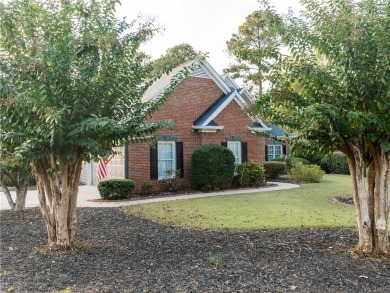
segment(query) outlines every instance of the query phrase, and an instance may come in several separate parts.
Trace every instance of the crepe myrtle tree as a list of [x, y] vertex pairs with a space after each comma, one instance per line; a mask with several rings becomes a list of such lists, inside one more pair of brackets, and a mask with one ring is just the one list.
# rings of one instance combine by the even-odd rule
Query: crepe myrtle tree
[[[9, 204], [11, 210], [19, 211], [25, 209], [27, 192], [29, 184], [33, 178], [32, 173], [31, 167], [28, 161], [14, 156], [9, 153], [7, 149], [3, 149], [3, 143], [0, 146], [0, 185]], [[12, 198], [9, 186], [15, 187], [15, 199]]]
[[[33, 179], [32, 170], [28, 160], [14, 155], [15, 148], [21, 144], [16, 136], [13, 140], [6, 140], [5, 135], [10, 131], [13, 126], [11, 123], [2, 123], [6, 120], [0, 118], [0, 185], [9, 204], [11, 210], [15, 210], [19, 211], [25, 209], [28, 186]], [[15, 199], [12, 197], [9, 186], [12, 186], [15, 190]], [[6, 104], [2, 101], [0, 111], [0, 116], [3, 116], [3, 109]]]
[[269, 91], [257, 100], [256, 104], [252, 110], [270, 119], [277, 124], [297, 130], [299, 141], [294, 147], [312, 148], [326, 152], [338, 150], [346, 154], [353, 184], [353, 195], [359, 235], [359, 240], [356, 251], [366, 254], [385, 254], [389, 252], [388, 241], [389, 196], [390, 188], [390, 5], [388, 0], [303, 0], [302, 4], [304, 9], [300, 16], [287, 15], [283, 38], [288, 47], [290, 55], [281, 57], [274, 67], [271, 75], [272, 85]]
[[26, 1], [22, 0], [12, 0], [0, 4], [1, 54], [0, 67], [1, 123], [7, 131], [1, 137], [6, 141], [17, 141], [21, 144], [15, 149], [14, 156], [29, 159], [36, 178], [40, 205], [48, 233], [48, 244], [64, 248], [71, 246], [76, 240], [77, 219], [76, 208], [82, 161], [88, 161], [113, 153], [113, 146], [150, 140], [159, 128], [172, 126], [172, 122], [166, 121], [148, 123], [148, 118], [168, 97], [178, 83], [188, 75], [189, 68], [173, 78], [170, 85], [160, 94], [159, 98], [147, 103], [142, 103], [141, 98], [150, 85], [157, 77], [148, 80], [144, 79], [153, 68], [143, 66], [139, 48], [141, 44], [149, 40], [158, 31], [151, 20], [136, 20], [129, 22], [115, 18], [115, 8], [120, 2], [115, 0], [88, 1], [84, 0]]

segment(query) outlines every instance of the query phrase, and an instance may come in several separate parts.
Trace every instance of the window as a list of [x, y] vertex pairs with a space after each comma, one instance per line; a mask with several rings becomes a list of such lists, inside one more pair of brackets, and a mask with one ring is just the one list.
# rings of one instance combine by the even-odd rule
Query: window
[[268, 154], [267, 155], [267, 159], [268, 161], [273, 160], [282, 156], [283, 156], [283, 146], [281, 145], [267, 145]]
[[231, 136], [226, 138], [227, 141], [223, 142], [220, 144], [226, 147], [230, 150], [231, 150], [235, 158], [235, 164], [236, 166], [244, 162], [248, 162], [248, 146], [247, 142], [242, 141], [241, 137], [235, 136]]
[[184, 176], [183, 151], [183, 142], [178, 142], [175, 137], [166, 135], [162, 136], [156, 145], [150, 147], [150, 179], [154, 180], [159, 179], [173, 178], [176, 174], [177, 176], [176, 171], [180, 171], [180, 177], [183, 178]]
[[172, 178], [175, 177], [176, 164], [175, 160], [176, 156], [175, 147], [175, 142], [173, 141], [159, 141], [158, 144], [157, 148], [158, 166], [158, 179]]
[[235, 165], [237, 166], [242, 163], [241, 141], [228, 141], [227, 144], [227, 148], [231, 150], [233, 153], [236, 160], [235, 161]]

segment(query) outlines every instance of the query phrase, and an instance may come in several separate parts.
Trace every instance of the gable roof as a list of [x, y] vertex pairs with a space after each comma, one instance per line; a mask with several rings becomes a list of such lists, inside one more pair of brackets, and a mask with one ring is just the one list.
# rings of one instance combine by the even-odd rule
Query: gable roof
[[147, 102], [151, 100], [163, 92], [164, 89], [169, 85], [172, 78], [182, 70], [186, 67], [190, 66], [194, 63], [194, 59], [177, 67], [167, 74], [163, 75], [150, 86], [145, 93], [142, 98], [142, 102]]
[[233, 96], [235, 92], [231, 92], [231, 93], [223, 95], [219, 98], [208, 108], [193, 122], [193, 126], [208, 126], [211, 121], [220, 113], [227, 103], [228, 105], [233, 98]]
[[245, 87], [238, 89], [238, 91], [241, 95], [244, 94], [248, 97], [251, 102], [254, 101], [254, 97], [246, 87]]
[[159, 96], [169, 85], [172, 78], [178, 74], [183, 70], [189, 67], [194, 65], [194, 69], [190, 71], [190, 76], [193, 76], [212, 79], [222, 91], [227, 95], [231, 90], [227, 84], [224, 81], [211, 66], [206, 60], [203, 60], [199, 57], [195, 58], [195, 59], [185, 63], [173, 69], [168, 74], [164, 74], [149, 87], [142, 98], [142, 102], [147, 102]]
[[[234, 100], [241, 108], [245, 108], [247, 104], [241, 94], [245, 93], [252, 101], [253, 97], [246, 88], [240, 88], [238, 84], [231, 78], [229, 74], [224, 74], [220, 76], [208, 62], [200, 57], [181, 65], [175, 68], [168, 74], [163, 75], [150, 86], [142, 98], [142, 102], [147, 102], [160, 96], [169, 85], [172, 78], [185, 68], [194, 67], [190, 71], [190, 76], [202, 78], [211, 78], [223, 93], [222, 96], [215, 100], [193, 123], [193, 128], [196, 129], [215, 130], [224, 128], [217, 124], [214, 120], [218, 114], [230, 104]], [[257, 131], [265, 131], [272, 130], [258, 117], [254, 117], [249, 116], [256, 125], [249, 128], [252, 132], [255, 128]]]
[[225, 81], [226, 84], [232, 88], [236, 89], [237, 91], [240, 87], [231, 76], [227, 73], [226, 73], [222, 75], [221, 74], [221, 78]]

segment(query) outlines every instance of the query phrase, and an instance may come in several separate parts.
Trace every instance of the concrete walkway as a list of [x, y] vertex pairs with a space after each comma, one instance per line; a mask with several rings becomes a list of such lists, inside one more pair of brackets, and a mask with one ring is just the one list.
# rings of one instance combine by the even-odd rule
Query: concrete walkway
[[[79, 187], [78, 203], [78, 207], [117, 207], [129, 205], [143, 204], [147, 203], [177, 200], [196, 198], [217, 196], [220, 195], [232, 195], [280, 190], [300, 187], [299, 185], [279, 182], [267, 182], [270, 184], [276, 184], [277, 186], [248, 189], [243, 189], [204, 193], [190, 194], [184, 195], [140, 200], [116, 201], [112, 202], [108, 201], [101, 202], [93, 201], [101, 198], [96, 186], [83, 185]], [[34, 207], [39, 206], [38, 195], [37, 190], [30, 190], [27, 195], [26, 202], [26, 207]], [[9, 209], [9, 205], [3, 192], [0, 192], [0, 210], [5, 210]], [[15, 193], [11, 192], [12, 196], [15, 197]]]

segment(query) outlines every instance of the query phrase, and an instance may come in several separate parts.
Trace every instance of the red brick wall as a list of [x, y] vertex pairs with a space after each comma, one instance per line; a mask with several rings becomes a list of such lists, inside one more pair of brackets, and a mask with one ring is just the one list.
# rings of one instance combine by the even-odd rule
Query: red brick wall
[[265, 142], [264, 138], [259, 135], [252, 134], [248, 128], [252, 125], [252, 121], [236, 102], [233, 100], [214, 120], [220, 125], [225, 127], [221, 130], [219, 130], [215, 133], [203, 133], [202, 142], [203, 144], [210, 143], [215, 143], [219, 144], [231, 136], [239, 136], [243, 141], [248, 143], [248, 161], [263, 162], [264, 160], [264, 146]]
[[248, 96], [244, 93], [241, 95], [247, 104], [250, 104], [251, 103], [249, 97], [246, 97]]
[[[171, 135], [176, 137], [178, 141], [183, 142], [184, 178], [185, 183], [188, 187], [190, 183], [190, 162], [192, 154], [196, 148], [203, 144], [210, 143], [215, 143], [219, 144], [224, 141], [230, 136], [240, 136], [244, 141], [248, 142], [248, 160], [251, 160], [260, 162], [264, 161], [264, 138], [257, 135], [253, 135], [247, 128], [253, 123], [248, 116], [243, 112], [237, 103], [233, 101], [217, 116], [215, 120], [219, 125], [224, 126], [224, 130], [219, 130], [215, 133], [199, 133], [192, 129], [193, 122], [217, 99], [224, 94], [212, 79], [190, 77], [180, 83], [166, 103], [156, 112], [150, 120], [154, 121], [166, 119], [172, 119], [178, 122], [174, 131], [160, 130], [157, 135]], [[129, 178], [136, 182], [135, 192], [138, 192], [142, 182], [146, 181], [150, 179], [150, 146], [146, 144], [129, 145]], [[161, 182], [154, 180], [157, 188], [162, 188]]]

